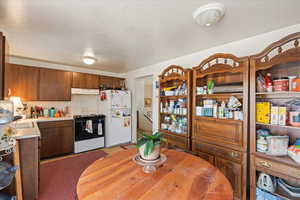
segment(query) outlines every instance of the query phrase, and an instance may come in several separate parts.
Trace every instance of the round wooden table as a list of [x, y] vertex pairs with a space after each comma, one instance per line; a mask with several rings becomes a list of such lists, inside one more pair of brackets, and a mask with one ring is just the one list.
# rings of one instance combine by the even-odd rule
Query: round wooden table
[[111, 155], [96, 161], [87, 168], [81, 175], [77, 184], [77, 196], [79, 200], [233, 200], [233, 195], [230, 183], [220, 171], [206, 161], [198, 157], [186, 153], [173, 150], [163, 150], [163, 153], [167, 156], [167, 160], [163, 165], [158, 167], [156, 172], [149, 174], [143, 172], [142, 167], [132, 161], [132, 158], [137, 152], [136, 148], [115, 153]]

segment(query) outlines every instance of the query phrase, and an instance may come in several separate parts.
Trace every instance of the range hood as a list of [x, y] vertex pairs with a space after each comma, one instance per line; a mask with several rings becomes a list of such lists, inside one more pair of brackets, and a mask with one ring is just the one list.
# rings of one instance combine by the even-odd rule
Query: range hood
[[71, 94], [75, 94], [86, 95], [99, 95], [99, 89], [87, 89], [75, 88], [71, 88]]

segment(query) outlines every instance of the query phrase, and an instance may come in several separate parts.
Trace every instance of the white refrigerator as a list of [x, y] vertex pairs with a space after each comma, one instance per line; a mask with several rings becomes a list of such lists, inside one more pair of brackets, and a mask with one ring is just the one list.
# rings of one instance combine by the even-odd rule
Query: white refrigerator
[[99, 109], [99, 114], [105, 115], [105, 146], [108, 147], [114, 146], [126, 143], [131, 142], [131, 96], [129, 91], [111, 90], [105, 90], [100, 92]]

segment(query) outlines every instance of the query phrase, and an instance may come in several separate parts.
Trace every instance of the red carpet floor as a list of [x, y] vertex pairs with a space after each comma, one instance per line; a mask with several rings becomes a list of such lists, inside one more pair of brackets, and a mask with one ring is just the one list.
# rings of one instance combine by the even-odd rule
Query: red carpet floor
[[89, 152], [73, 157], [68, 158], [47, 163], [41, 164], [40, 169], [40, 189], [39, 196], [38, 200], [72, 200], [76, 199], [76, 186], [78, 179], [83, 171], [92, 163], [96, 160], [107, 155], [104, 151], [98, 150], [97, 151]]

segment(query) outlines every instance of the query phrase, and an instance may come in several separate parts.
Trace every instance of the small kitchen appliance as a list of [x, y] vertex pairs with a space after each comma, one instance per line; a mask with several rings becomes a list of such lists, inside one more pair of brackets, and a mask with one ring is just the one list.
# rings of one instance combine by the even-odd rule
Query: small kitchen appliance
[[105, 146], [105, 116], [103, 115], [76, 115], [74, 116], [75, 128], [75, 138], [74, 153], [78, 153], [90, 150], [101, 148]]

